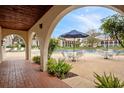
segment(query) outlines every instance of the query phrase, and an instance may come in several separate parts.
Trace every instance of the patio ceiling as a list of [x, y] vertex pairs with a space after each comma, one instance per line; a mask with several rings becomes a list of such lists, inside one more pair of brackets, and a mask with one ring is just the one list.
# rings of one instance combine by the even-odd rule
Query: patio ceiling
[[115, 8], [122, 10], [120, 11], [124, 12], [124, 5], [111, 5], [115, 7], [117, 7]]
[[37, 6], [35, 5], [0, 5], [0, 27], [1, 25], [3, 29], [4, 28], [16, 30], [22, 30], [26, 31], [30, 29], [35, 23], [36, 22], [52, 7], [51, 5], [41, 5]]

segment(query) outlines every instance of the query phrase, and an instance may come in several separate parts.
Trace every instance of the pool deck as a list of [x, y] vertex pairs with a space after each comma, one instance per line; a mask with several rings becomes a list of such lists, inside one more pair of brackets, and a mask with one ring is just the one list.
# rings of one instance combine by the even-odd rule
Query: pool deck
[[99, 57], [94, 55], [90, 55], [88, 56], [87, 55], [83, 56], [78, 62], [69, 62], [67, 63], [72, 64], [73, 67], [71, 71], [72, 72], [78, 75], [79, 76], [77, 76], [63, 80], [66, 83], [70, 86], [74, 88], [94, 88], [95, 86], [94, 81], [95, 79], [93, 75], [94, 75], [94, 72], [98, 74], [103, 75], [104, 72], [108, 74], [110, 73], [110, 72], [116, 76], [122, 81], [124, 81], [124, 56], [117, 56], [110, 59], [104, 59], [103, 57], [99, 56]]

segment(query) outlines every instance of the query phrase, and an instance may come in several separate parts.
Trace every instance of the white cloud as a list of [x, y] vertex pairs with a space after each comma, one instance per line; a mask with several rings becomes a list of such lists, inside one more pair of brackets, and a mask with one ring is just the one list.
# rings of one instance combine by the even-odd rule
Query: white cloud
[[103, 17], [101, 15], [97, 14], [84, 14], [80, 15], [73, 15], [73, 18], [77, 18], [75, 19], [83, 24], [86, 24], [84, 25], [88, 28], [98, 28], [100, 24], [100, 21]]
[[84, 10], [87, 12], [89, 12], [89, 9]]

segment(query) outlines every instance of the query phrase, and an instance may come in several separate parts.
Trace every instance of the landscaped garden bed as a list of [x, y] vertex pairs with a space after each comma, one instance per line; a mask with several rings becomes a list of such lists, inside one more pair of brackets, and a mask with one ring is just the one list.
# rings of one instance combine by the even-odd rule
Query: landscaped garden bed
[[104, 71], [104, 75], [99, 75], [95, 73], [94, 72], [94, 77], [98, 80], [93, 82], [97, 85], [94, 87], [101, 88], [123, 88], [124, 86], [124, 81], [122, 81], [117, 77], [113, 74], [110, 73], [108, 76]]
[[72, 72], [68, 72], [65, 76], [64, 80], [65, 79], [70, 78], [77, 76], [78, 76], [78, 75]]
[[50, 74], [59, 78], [59, 79], [63, 79], [75, 76], [77, 76], [77, 75], [71, 72], [68, 72], [72, 69], [72, 65], [71, 65], [67, 63], [63, 60], [58, 60], [58, 61], [52, 58], [48, 60], [48, 65], [47, 63], [48, 69], [47, 70], [49, 74]]
[[40, 56], [34, 56], [32, 59], [34, 63], [41, 65], [40, 64]]

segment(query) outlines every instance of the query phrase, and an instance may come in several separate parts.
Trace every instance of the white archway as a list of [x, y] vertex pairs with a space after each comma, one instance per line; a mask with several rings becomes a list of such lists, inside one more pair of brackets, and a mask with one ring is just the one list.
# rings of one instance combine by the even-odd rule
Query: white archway
[[[10, 56], [11, 59], [8, 59], [11, 60], [12, 59], [12, 60], [18, 60], [19, 59], [20, 60], [21, 59], [22, 60], [22, 59], [25, 60], [26, 59], [26, 54], [28, 53], [26, 52], [26, 46], [27, 46], [26, 41], [24, 40], [24, 38], [17, 34], [10, 34], [3, 37], [3, 51], [5, 47], [4, 47], [5, 45], [4, 44], [5, 43], [4, 40], [6, 41], [7, 40], [7, 37], [14, 35], [13, 36], [17, 36], [20, 40], [22, 40], [23, 44], [24, 44], [24, 50], [22, 50], [22, 53], [20, 49], [20, 53], [19, 52], [16, 52], [16, 53], [14, 52], [14, 56], [12, 52], [7, 52], [5, 51], [3, 52], [3, 59], [6, 59], [6, 58], [4, 58], [5, 56], [4, 53], [8, 55], [7, 57]], [[23, 51], [25, 51], [23, 52]], [[12, 40], [11, 41], [12, 41]], [[24, 52], [25, 52], [25, 53]], [[23, 53], [24, 53], [24, 54]], [[9, 54], [9, 55], [8, 54]]]
[[36, 56], [40, 56], [40, 51], [39, 46], [40, 48], [39, 44], [39, 40], [36, 32], [32, 32], [31, 37], [31, 61], [33, 57]]
[[[42, 45], [43, 43], [43, 45], [41, 49], [41, 54], [44, 54], [40, 56], [42, 56], [43, 70], [46, 71], [47, 69], [47, 65], [46, 67], [47, 62], [48, 48], [49, 44], [49, 40], [54, 29], [58, 22], [68, 13], [74, 10], [75, 9], [77, 9], [83, 7], [87, 7], [90, 5], [83, 5], [79, 6], [77, 5], [74, 5], [70, 6], [55, 6], [50, 10], [47, 12], [47, 14], [42, 17], [41, 21], [38, 22], [44, 23], [43, 27], [44, 26], [41, 30], [39, 30], [41, 34], [44, 33], [41, 38], [43, 39]], [[105, 7], [111, 9], [120, 13], [120, 14], [124, 14], [122, 11], [114, 6], [108, 6], [108, 5], [106, 6], [102, 5], [98, 5], [98, 7]], [[37, 26], [34, 26], [34, 28], [38, 26], [36, 23]], [[52, 13], [53, 13], [53, 15], [49, 15]], [[49, 21], [46, 21], [47, 20]]]

